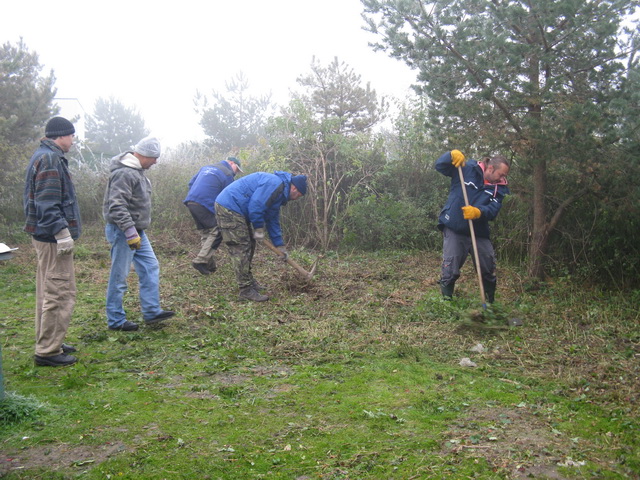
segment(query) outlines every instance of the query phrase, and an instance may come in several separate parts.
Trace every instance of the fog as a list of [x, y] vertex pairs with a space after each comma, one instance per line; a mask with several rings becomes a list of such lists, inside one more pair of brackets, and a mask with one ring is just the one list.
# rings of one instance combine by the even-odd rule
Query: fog
[[45, 75], [52, 69], [56, 77], [57, 102], [67, 117], [93, 113], [95, 99], [112, 97], [137, 110], [150, 130], [167, 146], [176, 146], [179, 142], [204, 139], [194, 108], [196, 90], [208, 95], [213, 90], [224, 93], [226, 84], [241, 71], [249, 81], [249, 96], [271, 94], [273, 103], [283, 104], [287, 102], [299, 76], [308, 73], [314, 56], [325, 66], [336, 57], [347, 64], [381, 95], [405, 98], [416, 75], [406, 65], [382, 52], [375, 52], [368, 44], [379, 39], [363, 30], [362, 6], [359, 0], [290, 0], [184, 1], [176, 3], [116, 0], [100, 3], [74, 0], [57, 5], [49, 2], [27, 0], [3, 5], [3, 14], [0, 18], [0, 41], [16, 44], [21, 36], [29, 50], [38, 54]]

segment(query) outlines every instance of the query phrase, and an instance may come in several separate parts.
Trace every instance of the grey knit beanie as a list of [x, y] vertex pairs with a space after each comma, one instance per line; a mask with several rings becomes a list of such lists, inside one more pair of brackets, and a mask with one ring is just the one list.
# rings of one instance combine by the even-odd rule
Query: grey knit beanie
[[158, 139], [154, 137], [145, 137], [137, 143], [134, 147], [134, 152], [146, 157], [155, 158], [160, 157], [161, 153], [161, 148], [160, 143]]

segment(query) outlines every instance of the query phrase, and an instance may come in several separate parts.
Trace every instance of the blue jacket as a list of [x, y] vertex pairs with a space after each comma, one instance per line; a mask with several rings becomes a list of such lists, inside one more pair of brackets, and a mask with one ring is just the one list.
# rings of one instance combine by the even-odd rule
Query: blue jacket
[[183, 203], [191, 202], [195, 202], [207, 208], [211, 213], [215, 214], [215, 201], [217, 197], [223, 189], [233, 182], [235, 175], [230, 164], [226, 161], [222, 161], [214, 165], [208, 165], [201, 168], [192, 178], [189, 183], [189, 191]]
[[51, 139], [43, 139], [39, 147], [32, 156], [26, 172], [23, 202], [26, 221], [24, 230], [38, 241], [52, 243], [56, 243], [55, 235], [67, 227], [73, 239], [78, 239], [81, 234], [81, 219], [75, 189], [64, 153]]
[[266, 228], [272, 243], [276, 246], [284, 245], [280, 223], [280, 207], [286, 204], [289, 198], [292, 173], [277, 171], [273, 173], [258, 172], [245, 176], [232, 183], [219, 194], [215, 202], [226, 208], [242, 215], [252, 224], [253, 228]]
[[[468, 160], [462, 170], [470, 206], [478, 208], [481, 212], [480, 218], [473, 220], [475, 236], [482, 238], [490, 238], [490, 232], [489, 221], [494, 220], [497, 216], [501, 208], [503, 198], [510, 193], [506, 184], [492, 185], [484, 183], [484, 172], [480, 164], [474, 160]], [[462, 209], [465, 203], [457, 168], [453, 166], [450, 152], [446, 152], [436, 162], [435, 167], [437, 171], [451, 178], [451, 184], [448, 199], [440, 214], [438, 227], [441, 231], [446, 227], [459, 234], [470, 236], [469, 221], [464, 219]]]

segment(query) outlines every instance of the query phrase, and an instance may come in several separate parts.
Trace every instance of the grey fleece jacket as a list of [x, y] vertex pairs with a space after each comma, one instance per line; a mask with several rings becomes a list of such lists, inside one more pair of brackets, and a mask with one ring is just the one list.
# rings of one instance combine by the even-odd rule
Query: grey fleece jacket
[[137, 158], [130, 152], [126, 152], [113, 158], [110, 167], [110, 176], [103, 203], [103, 217], [107, 223], [115, 224], [120, 230], [124, 231], [130, 227], [134, 226], [139, 230], [143, 230], [149, 227], [151, 220], [151, 184], [144, 172]]

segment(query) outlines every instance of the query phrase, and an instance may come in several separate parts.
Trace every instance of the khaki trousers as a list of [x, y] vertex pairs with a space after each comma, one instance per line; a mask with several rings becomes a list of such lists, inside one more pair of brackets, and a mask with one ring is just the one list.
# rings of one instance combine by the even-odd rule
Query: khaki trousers
[[36, 339], [35, 354], [39, 356], [52, 356], [62, 353], [61, 346], [66, 336], [76, 299], [76, 286], [73, 259], [73, 254], [57, 256], [57, 243], [40, 242], [32, 238], [32, 244], [36, 250], [37, 258], [35, 331]]
[[196, 202], [188, 201], [186, 205], [192, 215], [201, 238], [201, 248], [197, 255], [193, 260], [193, 263], [207, 265], [207, 269], [213, 273], [217, 268], [214, 255], [222, 241], [222, 236], [215, 216], [212, 212], [202, 205]]
[[222, 236], [220, 230], [217, 225], [210, 229], [204, 229], [199, 231], [201, 239], [201, 248], [197, 255], [193, 260], [193, 263], [197, 263], [206, 264], [208, 269], [213, 273], [217, 268], [214, 256], [217, 249], [222, 240]]

